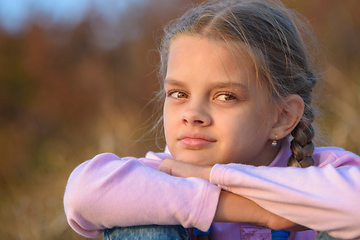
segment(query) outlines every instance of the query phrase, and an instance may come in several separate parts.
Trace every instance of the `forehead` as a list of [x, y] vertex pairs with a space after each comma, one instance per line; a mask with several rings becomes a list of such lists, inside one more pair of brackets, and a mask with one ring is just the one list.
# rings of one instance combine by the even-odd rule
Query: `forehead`
[[166, 78], [188, 78], [191, 73], [191, 78], [200, 77], [210, 79], [208, 80], [215, 79], [218, 81], [228, 81], [235, 83], [241, 81], [242, 84], [250, 84], [250, 82], [256, 82], [256, 78], [254, 68], [249, 59], [243, 51], [233, 43], [227, 43], [209, 39], [205, 37], [182, 35], [175, 38], [170, 45], [167, 68]]
[[[170, 56], [175, 54], [179, 56], [188, 53], [194, 57], [203, 57], [205, 63], [209, 62], [210, 60], [215, 61], [221, 61], [224, 66], [228, 68], [232, 67], [236, 68], [236, 63], [240, 63], [249, 67], [251, 66], [250, 62], [246, 56], [245, 52], [240, 49], [239, 44], [236, 44], [232, 41], [221, 41], [195, 35], [187, 35], [183, 34], [183, 35], [178, 36], [171, 42], [170, 47]], [[198, 54], [202, 52], [206, 54]]]

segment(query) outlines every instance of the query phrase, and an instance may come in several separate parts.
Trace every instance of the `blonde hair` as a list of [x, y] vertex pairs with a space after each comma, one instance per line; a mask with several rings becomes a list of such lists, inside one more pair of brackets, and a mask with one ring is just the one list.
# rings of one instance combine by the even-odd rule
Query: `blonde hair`
[[235, 41], [252, 61], [259, 80], [264, 87], [268, 90], [270, 98], [274, 103], [292, 94], [297, 94], [302, 98], [305, 104], [304, 112], [299, 123], [294, 129], [291, 134], [293, 138], [291, 142], [292, 155], [288, 161], [288, 166], [307, 167], [315, 164], [312, 157], [314, 149], [313, 139], [315, 134], [312, 126], [315, 116], [311, 103], [312, 99], [312, 90], [317, 83], [317, 79], [311, 66], [307, 48], [305, 41], [313, 38], [305, 35], [309, 30], [306, 21], [302, 21], [295, 11], [288, 9], [278, 1], [214, 0], [189, 9], [183, 16], [169, 24], [165, 29], [165, 33], [160, 48], [161, 62], [159, 74], [161, 80], [165, 78], [170, 45], [173, 40], [181, 34], [200, 36], [226, 43]]

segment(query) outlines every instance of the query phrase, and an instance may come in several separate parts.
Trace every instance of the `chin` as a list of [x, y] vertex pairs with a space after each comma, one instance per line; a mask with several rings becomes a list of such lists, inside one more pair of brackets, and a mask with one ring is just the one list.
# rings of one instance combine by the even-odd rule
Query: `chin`
[[215, 165], [210, 163], [209, 162], [209, 158], [204, 158], [204, 156], [198, 156], [198, 154], [182, 154], [178, 156], [173, 156], [176, 160], [180, 161], [197, 165], [206, 166], [210, 166]]

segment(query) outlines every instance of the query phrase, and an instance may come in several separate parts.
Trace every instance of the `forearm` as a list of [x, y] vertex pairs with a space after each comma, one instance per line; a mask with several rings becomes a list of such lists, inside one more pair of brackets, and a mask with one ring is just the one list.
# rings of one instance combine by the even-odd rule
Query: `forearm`
[[69, 224], [80, 234], [93, 237], [101, 233], [103, 229], [118, 226], [125, 226], [155, 224], [180, 224], [186, 227], [194, 227], [205, 230], [209, 227], [212, 221], [215, 211], [220, 189], [206, 181], [194, 178], [189, 179], [173, 177], [155, 170], [144, 165], [135, 159], [124, 161], [114, 155], [102, 154], [76, 168], [69, 179], [64, 198], [64, 206]]
[[218, 165], [213, 168], [211, 181], [234, 193], [245, 196], [269, 211], [279, 216], [283, 216], [292, 221], [312, 229], [320, 231], [326, 231], [336, 237], [353, 238], [359, 236], [359, 210], [358, 206], [359, 192], [358, 176], [360, 176], [359, 168], [355, 167], [341, 168], [336, 169], [331, 165], [321, 168], [312, 167], [307, 169], [291, 168], [269, 168], [263, 167], [241, 166], [235, 165], [223, 166]]
[[[217, 208], [215, 215], [214, 222], [239, 222], [250, 223], [271, 228], [276, 230], [283, 229], [297, 231], [305, 230], [307, 229], [272, 213], [266, 210], [251, 200], [242, 196], [226, 191], [221, 191]], [[157, 169], [171, 175], [185, 177], [197, 177], [209, 181], [209, 177], [212, 167], [206, 166], [200, 166], [182, 162], [171, 159], [165, 159]]]
[[283, 230], [300, 231], [307, 229], [294, 223], [284, 218], [278, 216], [264, 209], [252, 201], [244, 197], [235, 194], [230, 192], [221, 191], [217, 208], [214, 219], [214, 222], [243, 222], [250, 223], [262, 226], [268, 227], [275, 230]]

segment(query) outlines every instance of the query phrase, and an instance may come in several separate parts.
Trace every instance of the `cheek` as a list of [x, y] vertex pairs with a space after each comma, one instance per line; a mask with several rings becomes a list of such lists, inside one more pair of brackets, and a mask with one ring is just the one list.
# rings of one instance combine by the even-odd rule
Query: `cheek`
[[172, 133], [175, 128], [176, 120], [176, 116], [175, 114], [170, 107], [165, 104], [164, 106], [163, 119], [164, 129], [166, 141], [168, 142], [169, 138], [170, 137]]
[[165, 137], [167, 141], [168, 135], [169, 137], [169, 132], [171, 128], [172, 127], [168, 124], [170, 123], [171, 123], [171, 122], [168, 116], [164, 114], [163, 117], [163, 122]]
[[166, 125], [163, 126], [170, 125], [178, 124], [182, 114], [183, 110], [183, 108], [175, 105], [171, 103], [166, 103], [165, 101], [163, 113], [164, 119], [164, 125], [166, 121]]
[[167, 125], [169, 121], [169, 117], [171, 116], [169, 109], [170, 110], [168, 106], [168, 104], [166, 104], [166, 101], [163, 108], [163, 120], [165, 129], [166, 131], [166, 125]]
[[222, 135], [226, 135], [222, 137], [224, 137], [234, 139], [239, 138], [239, 134], [240, 134], [249, 130], [249, 122], [250, 124], [249, 114], [243, 111], [243, 109], [237, 109], [237, 111], [232, 111], [222, 112], [216, 113], [214, 118]]
[[230, 118], [223, 119], [221, 122], [221, 126], [219, 131], [224, 142], [226, 142], [232, 151], [235, 152], [239, 150], [243, 147], [247, 148], [251, 148], [254, 143], [256, 144], [256, 141], [260, 139], [259, 135], [263, 129], [263, 124], [261, 120], [249, 112], [244, 114], [234, 115]]

